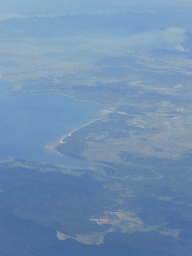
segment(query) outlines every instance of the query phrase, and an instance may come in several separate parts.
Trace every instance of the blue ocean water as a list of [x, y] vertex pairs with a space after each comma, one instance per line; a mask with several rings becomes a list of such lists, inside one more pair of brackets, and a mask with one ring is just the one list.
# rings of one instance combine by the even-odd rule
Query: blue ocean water
[[52, 143], [66, 134], [98, 117], [101, 106], [98, 105], [92, 102], [87, 102], [75, 100], [69, 97], [57, 94], [38, 94], [12, 95], [5, 94], [0, 96], [0, 161], [5, 160], [13, 157], [18, 159], [34, 161], [42, 161], [55, 162], [62, 161], [60, 157], [52, 155], [45, 150], [45, 145]]

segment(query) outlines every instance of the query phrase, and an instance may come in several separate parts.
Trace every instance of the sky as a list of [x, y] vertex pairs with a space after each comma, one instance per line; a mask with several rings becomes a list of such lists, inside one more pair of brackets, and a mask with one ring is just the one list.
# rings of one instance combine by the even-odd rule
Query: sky
[[191, 0], [147, 0], [143, 1], [139, 0], [134, 1], [126, 0], [90, 0], [92, 1], [84, 0], [79, 1], [77, 0], [64, 0], [66, 1], [58, 0], [40, 0], [42, 1], [34, 0], [35, 1], [27, 0], [16, 0], [18, 1], [12, 0], [7, 1], [5, 0], [1, 0], [1, 13], [2, 17], [1, 18], [5, 17], [9, 17], [9, 15], [17, 16], [18, 15], [22, 15], [26, 16], [33, 15], [63, 15], [67, 14], [88, 13], [113, 12], [125, 10], [131, 6], [136, 6], [142, 10], [148, 6], [180, 6], [178, 7], [185, 6], [191, 6], [192, 4]]

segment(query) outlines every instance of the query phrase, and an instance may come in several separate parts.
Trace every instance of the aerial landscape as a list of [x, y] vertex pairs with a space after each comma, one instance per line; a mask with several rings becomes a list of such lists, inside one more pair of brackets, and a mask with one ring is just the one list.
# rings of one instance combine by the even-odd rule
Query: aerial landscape
[[61, 1], [43, 0], [30, 2], [21, 0], [9, 2], [2, 0], [0, 19], [1, 38], [0, 43], [0, 241], [0, 255], [5, 256], [91, 256], [191, 256], [192, 246], [192, 81], [192, 3], [187, 0], [152, 1], [148, 0], [132, 2], [127, 0], [85, 1]]

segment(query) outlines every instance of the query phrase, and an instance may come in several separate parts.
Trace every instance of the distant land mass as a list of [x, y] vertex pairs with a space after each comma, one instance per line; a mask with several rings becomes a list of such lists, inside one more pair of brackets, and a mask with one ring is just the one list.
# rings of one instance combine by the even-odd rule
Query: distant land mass
[[133, 5], [128, 3], [112, 1], [111, 6], [108, 2], [100, 7], [95, 3], [84, 11], [75, 9], [71, 13], [68, 2], [65, 15], [54, 6], [37, 11], [28, 9], [26, 2], [21, 12], [2, 14], [0, 21], [1, 40], [0, 55], [0, 106], [2, 110], [0, 116], [0, 255], [5, 256], [65, 256], [97, 256], [101, 255], [122, 256], [191, 256], [192, 246], [192, 103], [191, 99], [192, 93], [191, 81], [192, 71], [192, 26], [191, 5], [185, 5], [178, 0], [176, 4], [166, 3], [141, 3]]

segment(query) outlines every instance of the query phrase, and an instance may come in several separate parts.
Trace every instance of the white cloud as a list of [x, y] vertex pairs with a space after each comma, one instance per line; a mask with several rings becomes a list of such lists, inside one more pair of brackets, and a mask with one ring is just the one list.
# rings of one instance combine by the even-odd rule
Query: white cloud
[[182, 45], [181, 44], [185, 42], [186, 38], [186, 35], [184, 30], [176, 27], [170, 27], [164, 30], [154, 30], [131, 36], [126, 40], [127, 42], [127, 48], [132, 49], [156, 48], [159, 49], [170, 49], [174, 50], [185, 51]]
[[175, 27], [169, 27], [163, 30], [152, 30], [148, 31], [138, 34], [130, 35], [126, 37], [114, 37], [104, 36], [100, 37], [100, 35], [89, 38], [84, 38], [84, 43], [79, 47], [83, 47], [88, 48], [94, 51], [102, 53], [110, 53], [108, 54], [115, 53], [113, 54], [123, 53], [126, 51], [150, 50], [157, 49], [165, 49], [181, 51], [185, 51], [183, 44], [187, 38], [185, 30]]

